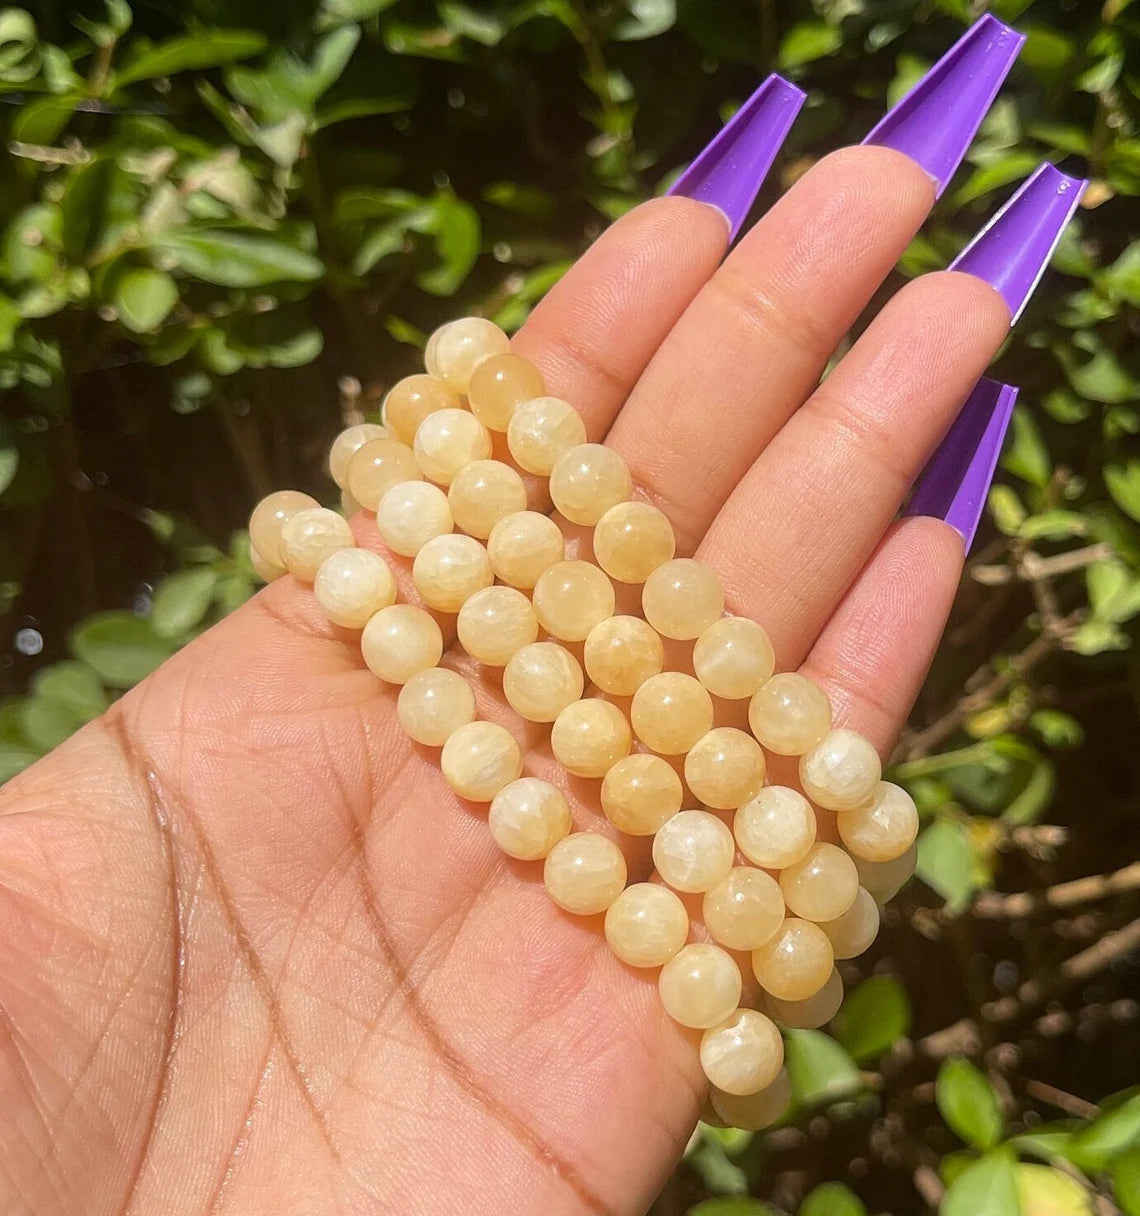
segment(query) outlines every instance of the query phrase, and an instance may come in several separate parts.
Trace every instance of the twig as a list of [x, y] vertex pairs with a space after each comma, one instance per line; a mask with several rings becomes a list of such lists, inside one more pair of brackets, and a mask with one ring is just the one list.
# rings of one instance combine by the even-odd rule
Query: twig
[[1007, 919], [1025, 917], [1045, 908], [1062, 909], [1105, 898], [1114, 894], [1140, 889], [1140, 861], [1113, 873], [1089, 876], [1052, 886], [1040, 891], [1014, 893], [1005, 895], [989, 891], [978, 897], [971, 909], [976, 916], [987, 919]]
[[1007, 584], [1017, 580], [1035, 582], [1053, 578], [1085, 568], [1095, 562], [1112, 556], [1112, 548], [1106, 543], [1100, 543], [1048, 557], [1043, 557], [1033, 552], [1027, 552], [1013, 564], [976, 565], [971, 572], [974, 580], [983, 585], [990, 586]]
[[940, 1179], [934, 1170], [929, 1165], [920, 1165], [914, 1170], [913, 1179], [915, 1188], [925, 1203], [932, 1209], [937, 1209], [943, 1199], [945, 1191]]
[[1025, 1093], [1030, 1097], [1079, 1118], [1090, 1119], [1100, 1113], [1098, 1106], [1049, 1084], [1028, 1078], [1024, 1084]]

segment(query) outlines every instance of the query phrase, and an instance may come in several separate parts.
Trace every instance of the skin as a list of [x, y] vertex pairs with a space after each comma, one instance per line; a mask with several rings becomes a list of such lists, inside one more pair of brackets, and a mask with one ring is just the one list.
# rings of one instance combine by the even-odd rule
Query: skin
[[[661, 1014], [653, 973], [635, 973], [608, 954], [597, 918], [574, 920], [549, 903], [538, 867], [504, 860], [487, 835], [483, 810], [458, 802], [439, 777], [436, 752], [408, 744], [394, 719], [395, 693], [365, 670], [353, 636], [324, 622], [309, 589], [285, 577], [177, 655], [98, 720], [2, 790], [0, 805], [0, 1210], [15, 1216], [501, 1212], [568, 1215], [643, 1212], [685, 1146], [704, 1097], [692, 1035]], [[928, 213], [934, 187], [913, 163], [888, 149], [837, 152], [807, 173], [725, 259], [726, 227], [717, 211], [680, 198], [649, 202], [612, 227], [538, 308], [514, 346], [541, 367], [550, 391], [582, 406], [591, 439], [612, 443], [629, 462], [639, 492], [670, 515], [682, 552], [709, 562], [725, 582], [728, 607], [766, 624], [783, 668], [800, 666], [829, 690], [839, 723], [866, 732], [885, 754], [903, 723], [942, 629], [963, 562], [961, 538], [938, 520], [893, 521], [901, 499], [1009, 327], [1005, 306], [988, 286], [961, 274], [931, 274], [906, 285], [817, 389], [826, 361]], [[452, 651], [445, 660], [476, 682], [481, 712], [518, 732], [530, 773], [551, 775], [546, 729], [518, 722], [489, 678]], [[597, 782], [561, 782], [575, 797], [576, 827], [598, 826]], [[630, 882], [648, 876], [647, 841], [630, 846]], [[359, 544], [384, 552], [368, 516], [354, 521]], [[409, 562], [393, 558], [406, 590]]]

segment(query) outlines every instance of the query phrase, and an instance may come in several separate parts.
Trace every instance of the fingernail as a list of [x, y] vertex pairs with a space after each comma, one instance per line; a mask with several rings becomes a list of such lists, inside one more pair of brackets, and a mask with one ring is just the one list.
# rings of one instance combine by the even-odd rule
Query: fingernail
[[983, 377], [974, 388], [945, 437], [917, 481], [911, 498], [903, 512], [903, 516], [924, 516], [942, 519], [962, 535], [967, 554], [971, 548], [985, 505], [1018, 392], [1016, 387]]
[[936, 196], [940, 196], [960, 164], [1026, 38], [988, 13], [980, 19], [877, 124], [862, 143], [895, 148], [916, 162], [936, 183]]
[[737, 235], [805, 99], [804, 92], [778, 75], [771, 75], [754, 92], [670, 188], [668, 194], [686, 197], [711, 205], [721, 211], [729, 222], [731, 240]]
[[1072, 217], [1088, 184], [1087, 180], [1068, 176], [1048, 163], [1041, 165], [950, 265], [950, 269], [973, 275], [994, 286], [1009, 307], [1012, 325], [1017, 321], [1037, 286], [1067, 225]]

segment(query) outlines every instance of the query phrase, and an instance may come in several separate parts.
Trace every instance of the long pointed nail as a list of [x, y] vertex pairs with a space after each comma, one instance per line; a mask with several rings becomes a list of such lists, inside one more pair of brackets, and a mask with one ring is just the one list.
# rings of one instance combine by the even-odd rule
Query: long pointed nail
[[1011, 313], [1011, 324], [1017, 321], [1038, 284], [1066, 227], [1077, 208], [1088, 181], [1063, 174], [1050, 163], [1041, 165], [950, 265], [950, 269], [974, 275], [992, 285], [1004, 299]]
[[988, 13], [977, 21], [872, 130], [862, 143], [890, 147], [910, 157], [936, 182], [936, 196], [940, 196], [960, 164], [1026, 38]]
[[967, 554], [971, 548], [985, 505], [1018, 392], [1016, 387], [983, 377], [974, 388], [953, 424], [916, 483], [912, 497], [902, 513], [906, 516], [926, 516], [942, 519], [962, 535]]
[[725, 215], [730, 225], [730, 240], [736, 237], [805, 99], [804, 92], [778, 75], [771, 75], [762, 83], [676, 181], [668, 192], [713, 205]]

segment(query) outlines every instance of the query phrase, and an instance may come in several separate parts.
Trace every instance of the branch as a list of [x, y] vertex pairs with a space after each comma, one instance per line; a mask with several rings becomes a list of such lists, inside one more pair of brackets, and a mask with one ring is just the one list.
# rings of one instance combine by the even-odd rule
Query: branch
[[1002, 895], [995, 892], [987, 892], [977, 898], [972, 909], [974, 915], [986, 919], [1009, 919], [1026, 917], [1044, 909], [1063, 909], [1105, 898], [1111, 895], [1140, 889], [1140, 861], [1113, 873], [1089, 876], [1056, 885], [1037, 891]]
[[1050, 579], [1085, 568], [1097, 561], [1105, 559], [1112, 555], [1112, 547], [1105, 543], [1099, 543], [1049, 557], [1042, 557], [1033, 552], [1026, 552], [1014, 565], [1002, 564], [976, 566], [972, 571], [972, 576], [978, 583], [988, 586], [1008, 584], [1016, 580], [1034, 582]]

